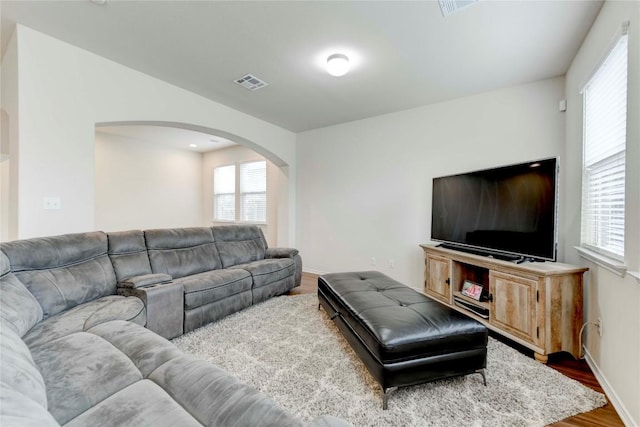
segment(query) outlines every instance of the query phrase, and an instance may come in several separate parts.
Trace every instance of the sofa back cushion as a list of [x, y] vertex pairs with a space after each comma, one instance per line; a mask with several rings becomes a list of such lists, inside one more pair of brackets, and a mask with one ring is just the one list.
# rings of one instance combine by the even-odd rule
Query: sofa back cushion
[[108, 251], [116, 276], [118, 282], [132, 277], [150, 274], [152, 273], [143, 232], [140, 230], [130, 230], [132, 231], [112, 232], [107, 233], [108, 241]]
[[2, 325], [0, 328], [0, 377], [3, 384], [23, 395], [30, 398], [42, 407], [47, 409], [47, 398], [45, 384], [43, 377], [34, 362], [30, 351], [27, 346], [17, 334], [12, 329]]
[[221, 268], [221, 263], [211, 229], [205, 227], [165, 229], [145, 230], [144, 232], [152, 273], [170, 274], [174, 279], [190, 275]]
[[47, 409], [48, 405], [45, 382], [41, 373], [37, 367], [27, 346], [8, 324], [2, 322], [0, 328], [0, 426], [36, 426], [40, 427], [59, 426]]
[[41, 306], [35, 298], [19, 280], [9, 270], [9, 261], [5, 254], [0, 251], [0, 318], [4, 326], [11, 329], [22, 338], [30, 329], [43, 319], [43, 312]]
[[44, 319], [63, 311], [81, 304], [116, 292], [116, 277], [110, 260], [107, 254], [108, 248], [107, 235], [102, 232], [90, 232], [49, 237], [28, 239], [3, 243], [2, 250], [10, 261], [11, 270], [35, 297], [42, 307]]
[[241, 225], [234, 225], [232, 226], [218, 226], [212, 227], [213, 234], [216, 246], [224, 268], [237, 265], [264, 259], [265, 258], [266, 242], [261, 230], [257, 226]]

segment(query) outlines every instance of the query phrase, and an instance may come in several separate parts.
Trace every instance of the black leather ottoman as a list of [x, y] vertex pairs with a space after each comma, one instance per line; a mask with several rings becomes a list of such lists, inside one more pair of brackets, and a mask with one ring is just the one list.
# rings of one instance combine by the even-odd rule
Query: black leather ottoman
[[382, 388], [383, 398], [383, 409], [387, 409], [388, 393], [394, 388], [413, 385], [449, 377], [477, 373], [481, 374], [486, 387], [485, 375], [488, 333], [484, 325], [427, 297], [379, 272], [365, 272], [337, 273], [323, 275], [318, 278], [318, 289], [319, 307], [323, 307]]

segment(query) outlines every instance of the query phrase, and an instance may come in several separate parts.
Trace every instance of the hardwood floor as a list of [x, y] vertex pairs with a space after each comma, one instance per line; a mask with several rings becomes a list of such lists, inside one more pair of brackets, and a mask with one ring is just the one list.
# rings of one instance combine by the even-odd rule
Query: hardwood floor
[[[574, 360], [571, 355], [564, 353], [553, 354], [549, 357], [548, 366], [555, 369], [564, 375], [573, 379], [601, 393], [604, 393], [600, 385], [584, 360]], [[620, 426], [624, 427], [624, 424], [611, 404], [607, 403], [604, 407], [585, 413], [574, 416], [553, 424], [554, 427], [613, 427]], [[290, 292], [289, 295], [296, 295], [312, 293], [317, 293], [317, 276], [309, 273], [303, 273], [301, 285]], [[533, 358], [533, 353], [526, 349], [508, 341], [509, 345], [530, 356]], [[503, 337], [495, 336], [495, 338], [500, 339], [504, 341]]]

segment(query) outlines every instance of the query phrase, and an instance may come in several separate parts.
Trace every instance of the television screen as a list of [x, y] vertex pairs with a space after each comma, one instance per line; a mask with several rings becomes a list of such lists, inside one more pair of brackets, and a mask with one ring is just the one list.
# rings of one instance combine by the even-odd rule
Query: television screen
[[552, 158], [514, 165], [437, 178], [433, 180], [431, 239], [445, 243], [456, 249], [477, 249], [491, 255], [502, 254], [518, 257], [555, 261], [556, 257], [557, 159]]

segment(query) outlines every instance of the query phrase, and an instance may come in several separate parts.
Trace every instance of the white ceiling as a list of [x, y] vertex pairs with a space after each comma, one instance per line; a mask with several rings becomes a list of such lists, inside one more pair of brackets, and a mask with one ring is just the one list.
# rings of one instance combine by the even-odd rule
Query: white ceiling
[[[17, 22], [249, 114], [296, 132], [332, 125], [565, 74], [581, 43], [602, 5], [601, 1], [560, 0], [554, 1], [482, 1], [447, 17], [443, 17], [436, 1], [255, 1], [108, 1], [103, 7], [88, 1], [4, 1], [0, 2], [3, 49]], [[324, 71], [323, 64], [328, 54], [342, 52], [352, 57], [352, 71], [344, 77], [332, 77]], [[248, 72], [270, 83], [266, 88], [252, 92], [232, 83]]]
[[[170, 147], [188, 150], [198, 152], [206, 152], [229, 147], [237, 144], [224, 138], [186, 129], [152, 125], [124, 125], [122, 126], [101, 126], [96, 129], [96, 132], [109, 134], [126, 138], [132, 142], [140, 141], [145, 142], [151, 142]], [[191, 147], [190, 144], [195, 144], [197, 147]]]

